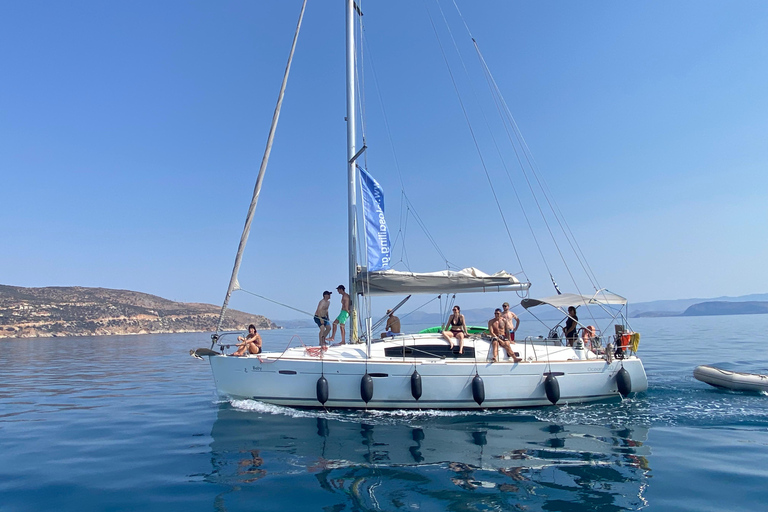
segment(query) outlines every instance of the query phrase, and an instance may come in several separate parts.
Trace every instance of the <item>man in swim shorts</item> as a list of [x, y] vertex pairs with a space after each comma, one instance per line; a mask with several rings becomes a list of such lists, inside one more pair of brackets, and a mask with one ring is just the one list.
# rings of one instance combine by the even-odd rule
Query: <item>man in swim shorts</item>
[[502, 315], [502, 319], [505, 324], [504, 331], [506, 337], [510, 344], [514, 344], [516, 330], [519, 328], [520, 322], [519, 317], [510, 310], [510, 306], [508, 302], [504, 302], [502, 306], [503, 310]]
[[388, 309], [387, 312], [388, 318], [386, 322], [386, 332], [381, 333], [381, 338], [393, 337], [401, 332], [401, 326], [400, 319], [396, 316], [394, 314], [392, 310]]
[[349, 317], [350, 301], [350, 296], [345, 291], [345, 285], [339, 285], [336, 290], [342, 295], [341, 300], [341, 311], [340, 313], [333, 323], [333, 329], [331, 337], [326, 340], [333, 343], [338, 325], [340, 327], [341, 337], [340, 345], [345, 344], [345, 323]]
[[320, 329], [319, 336], [319, 343], [322, 348], [326, 345], [326, 338], [331, 329], [329, 315], [329, 311], [331, 292], [329, 291], [323, 291], [323, 299], [319, 302], [313, 319]]
[[493, 355], [492, 362], [498, 362], [499, 358], [498, 353], [499, 346], [505, 349], [508, 357], [515, 362], [520, 362], [522, 359], [518, 357], [512, 349], [511, 345], [506, 336], [505, 331], [506, 322], [502, 319], [502, 310], [497, 308], [494, 312], [494, 317], [488, 323], [488, 330], [492, 341]]

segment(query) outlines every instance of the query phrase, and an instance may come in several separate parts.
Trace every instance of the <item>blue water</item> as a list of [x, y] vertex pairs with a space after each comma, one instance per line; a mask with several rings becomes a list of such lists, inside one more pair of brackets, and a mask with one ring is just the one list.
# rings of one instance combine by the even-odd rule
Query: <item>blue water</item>
[[[643, 335], [640, 348], [649, 378], [649, 391], [625, 401], [486, 413], [349, 413], [300, 411], [247, 401], [221, 402], [216, 398], [208, 363], [187, 356], [189, 349], [210, 344], [205, 334], [11, 340], [0, 343], [0, 511], [53, 510], [307, 510], [330, 511], [650, 510], [677, 511], [766, 510], [768, 467], [768, 396], [721, 391], [692, 379], [692, 370], [699, 363], [768, 374], [768, 357], [765, 349], [768, 315], [715, 317], [638, 319], [631, 323]], [[267, 348], [287, 345], [291, 331], [263, 332]], [[316, 340], [315, 330], [297, 331], [308, 344]]]

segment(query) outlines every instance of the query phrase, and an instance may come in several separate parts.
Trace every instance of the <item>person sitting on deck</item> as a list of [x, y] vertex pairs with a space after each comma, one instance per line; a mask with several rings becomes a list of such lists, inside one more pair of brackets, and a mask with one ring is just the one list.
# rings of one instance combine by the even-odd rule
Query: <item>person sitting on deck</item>
[[240, 336], [237, 339], [242, 342], [238, 344], [238, 350], [231, 355], [235, 356], [240, 356], [245, 355], [246, 351], [251, 354], [258, 354], [261, 352], [262, 340], [256, 329], [255, 325], [252, 324], [248, 326], [249, 332], [246, 337]]
[[449, 342], [451, 351], [454, 347], [453, 337], [459, 340], [459, 354], [463, 354], [464, 338], [468, 336], [467, 328], [465, 318], [460, 312], [460, 306], [454, 306], [451, 315], [442, 330], [442, 336]]
[[381, 338], [392, 337], [401, 334], [401, 328], [400, 319], [396, 316], [394, 314], [392, 310], [388, 309], [387, 312], [388, 318], [386, 324], [386, 332], [381, 334]]
[[508, 357], [516, 362], [520, 361], [523, 359], [518, 357], [512, 349], [510, 342], [505, 337], [505, 326], [506, 324], [502, 317], [502, 310], [497, 308], [494, 313], [494, 317], [488, 323], [488, 330], [490, 334], [493, 348], [493, 357], [492, 362], [498, 362], [498, 349], [501, 345], [505, 350]]

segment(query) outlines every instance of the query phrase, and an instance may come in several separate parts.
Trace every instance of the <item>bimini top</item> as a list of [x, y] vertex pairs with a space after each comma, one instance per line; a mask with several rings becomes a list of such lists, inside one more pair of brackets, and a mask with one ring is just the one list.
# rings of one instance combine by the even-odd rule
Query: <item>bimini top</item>
[[530, 283], [521, 283], [515, 276], [504, 271], [489, 275], [475, 268], [470, 267], [457, 271], [446, 270], [437, 272], [425, 273], [417, 273], [392, 270], [362, 272], [357, 276], [358, 289], [365, 295], [400, 294], [444, 293], [461, 292], [488, 292], [526, 290], [530, 287]]
[[628, 299], [602, 289], [593, 296], [588, 296], [570, 293], [566, 293], [545, 298], [537, 299], [526, 298], [521, 301], [521, 305], [526, 309], [541, 305], [549, 305], [559, 309], [571, 306], [577, 307], [583, 305], [625, 305]]

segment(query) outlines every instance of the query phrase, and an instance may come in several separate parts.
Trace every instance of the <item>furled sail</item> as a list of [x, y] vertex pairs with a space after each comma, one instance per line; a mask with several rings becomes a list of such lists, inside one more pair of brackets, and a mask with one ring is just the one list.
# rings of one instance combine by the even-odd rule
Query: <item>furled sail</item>
[[361, 168], [360, 168], [362, 195], [364, 210], [364, 218], [366, 237], [368, 269], [372, 271], [385, 270], [389, 268], [391, 246], [389, 234], [384, 212], [384, 200], [383, 191], [380, 185], [371, 175]]
[[456, 271], [445, 270], [437, 272], [423, 273], [404, 272], [395, 270], [367, 271], [359, 273], [356, 280], [358, 289], [365, 295], [404, 294], [448, 293], [457, 292], [489, 292], [527, 290], [530, 286], [529, 282], [522, 283], [513, 275], [503, 271], [490, 275], [471, 267]]

